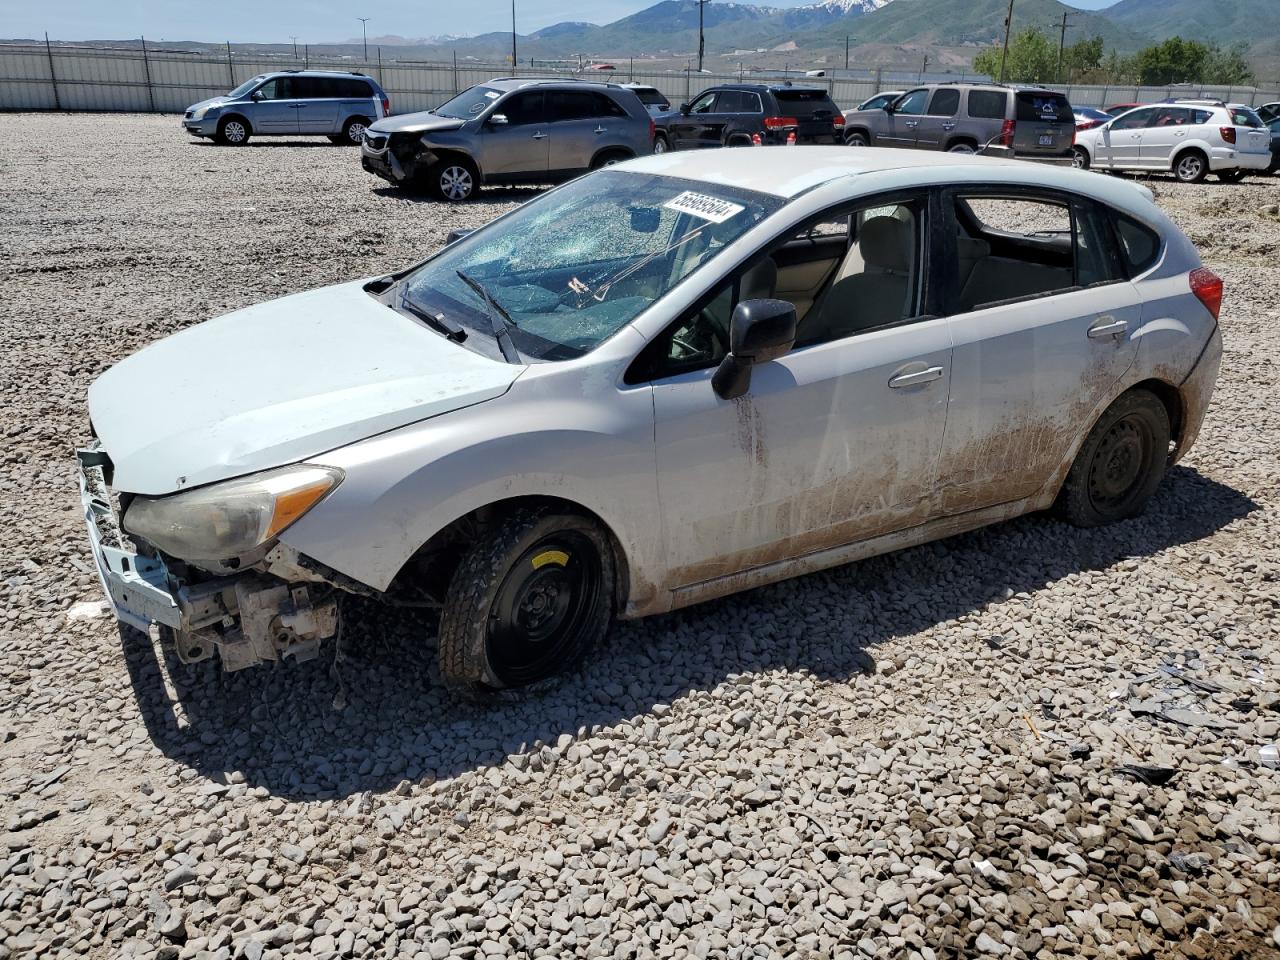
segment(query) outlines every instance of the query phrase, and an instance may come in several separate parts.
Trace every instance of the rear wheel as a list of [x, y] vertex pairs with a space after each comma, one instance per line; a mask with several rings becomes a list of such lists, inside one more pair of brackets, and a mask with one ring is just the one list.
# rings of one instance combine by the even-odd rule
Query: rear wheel
[[607, 632], [613, 609], [614, 562], [611, 547], [603, 531], [590, 518], [541, 510], [518, 510], [483, 534], [462, 559], [447, 591], [440, 624], [440, 669], [447, 682], [479, 692], [530, 686], [577, 666]]
[[247, 144], [250, 140], [251, 132], [248, 122], [238, 117], [230, 117], [224, 119], [219, 123], [215, 139], [220, 143], [226, 145], [239, 146]]
[[631, 156], [628, 152], [620, 150], [607, 151], [596, 156], [591, 165], [591, 169], [594, 170], [613, 165], [631, 158]]
[[1076, 457], [1059, 496], [1057, 507], [1065, 519], [1077, 526], [1092, 527], [1122, 520], [1142, 513], [1162, 479], [1168, 462], [1171, 431], [1167, 410], [1158, 398], [1146, 390], [1134, 389], [1120, 396], [1102, 415], [1089, 434]]
[[344, 124], [341, 138], [337, 142], [349, 145], [359, 145], [362, 141], [364, 132], [369, 122], [367, 118], [361, 117], [352, 117]]
[[1173, 170], [1175, 176], [1180, 182], [1189, 183], [1198, 183], [1204, 180], [1208, 172], [1208, 161], [1204, 154], [1197, 150], [1187, 150], [1175, 159]]
[[968, 141], [959, 141], [947, 147], [947, 152], [958, 154], [975, 154], [977, 150], [976, 144]]
[[428, 181], [431, 192], [440, 199], [457, 202], [467, 200], [473, 196], [478, 186], [478, 176], [473, 166], [467, 161], [460, 159], [446, 159], [433, 166], [428, 174]]
[[1237, 170], [1223, 171], [1217, 173], [1216, 175], [1220, 181], [1228, 183], [1234, 183], [1242, 181], [1246, 175], [1246, 171], [1238, 168]]
[[1078, 146], [1072, 147], [1072, 166], [1077, 169], [1086, 170], [1090, 168], [1090, 159], [1086, 150]]
[[870, 145], [868, 136], [865, 132], [854, 130], [845, 135], [845, 142], [846, 146], [855, 147], [865, 147]]

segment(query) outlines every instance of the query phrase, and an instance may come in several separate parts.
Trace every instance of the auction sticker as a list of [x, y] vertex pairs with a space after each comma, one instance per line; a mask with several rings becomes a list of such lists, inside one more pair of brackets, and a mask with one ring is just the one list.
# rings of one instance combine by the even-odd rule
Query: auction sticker
[[664, 204], [665, 208], [692, 215], [716, 223], [722, 223], [743, 210], [743, 206], [718, 198], [691, 191], [685, 191]]

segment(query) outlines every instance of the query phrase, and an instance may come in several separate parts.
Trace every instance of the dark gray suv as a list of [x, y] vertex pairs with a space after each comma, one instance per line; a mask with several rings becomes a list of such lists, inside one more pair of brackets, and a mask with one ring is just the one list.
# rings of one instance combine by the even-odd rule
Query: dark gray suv
[[424, 186], [441, 199], [459, 201], [471, 197], [481, 184], [558, 182], [595, 168], [652, 152], [654, 121], [634, 92], [618, 84], [550, 78], [496, 78], [461, 93], [433, 110], [380, 120], [365, 131], [362, 153], [363, 169], [399, 186]]
[[851, 146], [884, 146], [972, 153], [1070, 163], [1075, 130], [1074, 113], [1065, 95], [1042, 88], [972, 82], [925, 85], [905, 92], [882, 108], [851, 111], [845, 115], [845, 143]]

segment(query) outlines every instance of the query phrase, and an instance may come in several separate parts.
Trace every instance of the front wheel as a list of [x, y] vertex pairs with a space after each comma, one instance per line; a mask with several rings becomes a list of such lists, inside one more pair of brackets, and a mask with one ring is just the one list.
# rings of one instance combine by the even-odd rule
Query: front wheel
[[248, 144], [251, 134], [248, 123], [238, 118], [226, 118], [219, 123], [215, 139], [221, 144], [235, 146]]
[[851, 147], [864, 147], [869, 146], [869, 140], [866, 133], [859, 131], [852, 131], [845, 136], [845, 145]]
[[1184, 183], [1198, 183], [1204, 180], [1208, 172], [1208, 162], [1205, 156], [1197, 150], [1190, 150], [1177, 157], [1174, 167], [1175, 178]]
[[1088, 153], [1082, 148], [1078, 146], [1072, 148], [1072, 166], [1076, 169], [1087, 170], [1090, 166], [1090, 159]]
[[476, 190], [478, 177], [474, 168], [467, 162], [460, 160], [445, 160], [434, 166], [428, 174], [431, 191], [440, 199], [455, 202], [464, 201], [472, 197]]
[[530, 686], [576, 667], [606, 634], [611, 620], [614, 596], [614, 560], [609, 541], [599, 526], [587, 517], [543, 510], [518, 510], [483, 533], [463, 557], [448, 587], [441, 617], [439, 651], [441, 673], [448, 683], [478, 692]]
[[1142, 513], [1163, 478], [1170, 454], [1171, 431], [1168, 412], [1159, 398], [1144, 389], [1134, 389], [1120, 396], [1103, 414], [1090, 432], [1074, 461], [1058, 499], [1057, 509], [1065, 519], [1078, 527], [1095, 527], [1132, 517]]

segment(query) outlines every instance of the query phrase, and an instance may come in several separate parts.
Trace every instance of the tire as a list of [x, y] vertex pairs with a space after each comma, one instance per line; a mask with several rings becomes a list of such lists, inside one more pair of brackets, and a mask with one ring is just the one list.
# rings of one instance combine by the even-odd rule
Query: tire
[[654, 138], [653, 149], [653, 154], [660, 154], [670, 152], [672, 148], [666, 136], [662, 134], [657, 134]]
[[220, 144], [232, 146], [242, 146], [248, 143], [253, 132], [247, 120], [237, 116], [232, 116], [223, 119], [219, 122], [215, 139]]
[[1243, 180], [1248, 172], [1240, 168], [1235, 170], [1217, 172], [1216, 176], [1223, 183], [1237, 183]]
[[575, 668], [608, 632], [614, 604], [614, 558], [607, 536], [595, 522], [583, 516], [546, 510], [517, 510], [482, 534], [461, 560], [447, 590], [440, 621], [439, 659], [441, 673], [448, 684], [478, 693], [532, 686]]
[[593, 159], [590, 169], [595, 170], [631, 159], [631, 155], [627, 152], [619, 150], [602, 152]]
[[334, 141], [346, 145], [361, 145], [364, 131], [370, 121], [364, 117], [353, 117], [348, 119], [344, 125], [342, 135]]
[[1184, 151], [1174, 159], [1173, 170], [1176, 179], [1184, 183], [1199, 183], [1203, 181], [1209, 171], [1208, 161], [1204, 154], [1198, 150], [1193, 149]]
[[1064, 519], [1078, 527], [1096, 527], [1142, 514], [1162, 480], [1168, 463], [1171, 432], [1168, 412], [1159, 398], [1144, 389], [1134, 389], [1120, 396], [1101, 416], [1090, 432], [1075, 459], [1058, 498], [1057, 509]]
[[977, 149], [976, 144], [968, 141], [959, 141], [952, 144], [948, 147], [946, 152], [950, 153], [971, 155], [977, 153]]
[[731, 137], [724, 146], [733, 148], [744, 147], [749, 147], [754, 144], [750, 137], [738, 136]]
[[866, 147], [871, 145], [867, 134], [862, 131], [854, 130], [845, 135], [845, 145], [851, 147]]
[[1073, 168], [1087, 171], [1090, 167], [1090, 158], [1088, 153], [1084, 148], [1077, 146], [1073, 146], [1071, 158]]
[[469, 160], [449, 158], [442, 161], [433, 166], [427, 174], [430, 192], [439, 199], [454, 202], [460, 202], [473, 198], [478, 188], [478, 173]]

